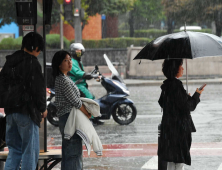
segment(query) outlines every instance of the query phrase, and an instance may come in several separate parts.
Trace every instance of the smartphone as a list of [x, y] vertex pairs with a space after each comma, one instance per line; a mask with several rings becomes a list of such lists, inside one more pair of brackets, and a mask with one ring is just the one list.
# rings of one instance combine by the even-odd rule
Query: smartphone
[[201, 90], [208, 84], [204, 84], [198, 89]]

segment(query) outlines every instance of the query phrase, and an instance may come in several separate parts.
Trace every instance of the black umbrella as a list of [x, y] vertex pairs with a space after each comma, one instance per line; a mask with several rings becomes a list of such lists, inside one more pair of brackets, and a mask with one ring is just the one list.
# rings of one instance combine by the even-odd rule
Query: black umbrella
[[[222, 56], [222, 39], [219, 37], [215, 35], [206, 33], [186, 31], [182, 31], [184, 32], [181, 32], [170, 34], [163, 36], [160, 37], [152, 41], [145, 46], [136, 56], [133, 60], [140, 59], [156, 60], [163, 59], [190, 59], [202, 57], [218, 56]], [[186, 63], [186, 73], [187, 71], [187, 61]], [[187, 72], [186, 74], [186, 80], [187, 78]], [[188, 91], [188, 85], [187, 87], [187, 93]]]
[[188, 32], [180, 32], [167, 35], [163, 36], [160, 37], [147, 44], [137, 55], [134, 59], [147, 59], [151, 60], [166, 59], [191, 59], [200, 57], [215, 56], [221, 56], [222, 54], [222, 39], [219, 37], [215, 35], [206, 33], [196, 32], [186, 31]]

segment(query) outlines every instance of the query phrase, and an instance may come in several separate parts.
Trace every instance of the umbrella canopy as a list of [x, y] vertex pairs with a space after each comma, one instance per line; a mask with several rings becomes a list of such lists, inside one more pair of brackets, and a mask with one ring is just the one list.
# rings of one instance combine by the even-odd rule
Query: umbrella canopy
[[202, 57], [215, 56], [222, 56], [222, 39], [219, 37], [212, 34], [198, 32], [194, 32], [189, 31], [185, 32], [181, 32], [170, 34], [163, 36], [160, 37], [147, 44], [137, 55], [134, 59], [146, 59], [150, 60], [169, 59], [190, 59]]

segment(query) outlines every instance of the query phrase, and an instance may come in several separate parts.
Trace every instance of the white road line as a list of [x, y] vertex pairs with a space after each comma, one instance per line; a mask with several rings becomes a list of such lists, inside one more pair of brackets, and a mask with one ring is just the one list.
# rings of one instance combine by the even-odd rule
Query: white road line
[[[163, 116], [161, 115], [137, 115], [136, 118], [160, 118]], [[204, 115], [195, 114], [197, 115], [192, 115], [192, 117], [200, 117]]]
[[158, 168], [158, 156], [155, 156], [153, 157], [141, 167], [141, 170], [150, 169], [154, 170], [155, 168], [157, 170]]
[[191, 150], [213, 150], [211, 149], [221, 150], [222, 148], [192, 148], [191, 146]]
[[216, 170], [222, 170], [222, 163], [221, 163], [218, 169]]
[[136, 118], [161, 118], [163, 116], [161, 115], [137, 115]]
[[[133, 149], [134, 148], [130, 149], [132, 148], [128, 148], [126, 149], [103, 149], [103, 151], [107, 151], [112, 150], [110, 151], [115, 150], [115, 151], [118, 150], [126, 150], [124, 151], [131, 150], [143, 150], [143, 148], [139, 148]], [[88, 150], [84, 150], [82, 151], [86, 151]], [[93, 151], [93, 149], [90, 150]]]

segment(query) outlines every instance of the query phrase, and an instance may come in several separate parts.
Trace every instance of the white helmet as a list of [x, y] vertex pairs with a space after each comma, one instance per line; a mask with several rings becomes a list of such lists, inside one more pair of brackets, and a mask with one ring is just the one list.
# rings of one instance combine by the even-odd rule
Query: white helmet
[[76, 50], [81, 50], [82, 51], [81, 56], [84, 54], [85, 50], [84, 46], [80, 43], [72, 43], [70, 46], [70, 51], [71, 55], [75, 54]]

